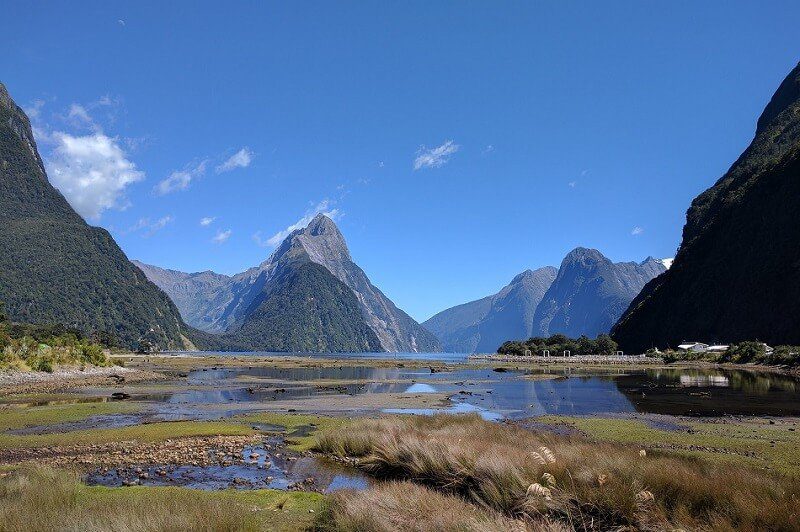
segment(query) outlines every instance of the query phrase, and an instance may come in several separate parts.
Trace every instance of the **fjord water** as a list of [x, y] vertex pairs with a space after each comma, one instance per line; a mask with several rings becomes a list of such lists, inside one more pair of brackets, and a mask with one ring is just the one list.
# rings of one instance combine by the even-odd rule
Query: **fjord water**
[[[644, 413], [691, 416], [754, 415], [788, 416], [800, 414], [800, 380], [792, 376], [741, 370], [672, 368], [622, 369], [591, 369], [567, 367], [497, 371], [485, 366], [485, 361], [469, 363], [466, 355], [434, 353], [416, 354], [357, 354], [309, 355], [335, 358], [347, 362], [337, 367], [247, 367], [194, 370], [188, 376], [189, 390], [176, 392], [164, 398], [166, 404], [162, 414], [169, 415], [167, 406], [214, 405], [221, 408], [266, 406], [269, 401], [343, 395], [394, 393], [414, 394], [441, 393], [450, 398], [451, 405], [419, 409], [398, 409], [388, 405], [380, 410], [389, 413], [477, 412], [487, 419], [516, 419], [544, 415], [610, 415]], [[424, 367], [406, 368], [405, 362], [411, 360], [440, 361], [453, 365], [441, 370]], [[396, 367], [376, 367], [368, 362], [376, 359], [397, 361]]]

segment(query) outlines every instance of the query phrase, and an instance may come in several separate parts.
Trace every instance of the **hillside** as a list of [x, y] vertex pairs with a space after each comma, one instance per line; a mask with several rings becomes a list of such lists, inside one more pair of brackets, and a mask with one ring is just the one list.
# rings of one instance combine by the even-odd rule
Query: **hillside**
[[800, 207], [800, 68], [798, 64], [781, 84], [758, 120], [754, 140], [723, 177], [693, 201], [688, 211], [681, 245], [670, 270], [647, 285], [615, 326], [612, 335], [628, 351], [642, 351], [652, 346], [673, 347], [685, 339], [731, 343], [755, 338], [771, 344], [800, 344], [800, 223], [796, 220]]
[[167, 296], [130, 262], [106, 230], [88, 225], [49, 182], [26, 115], [12, 100], [4, 86], [0, 83], [0, 228], [0, 300], [4, 301], [11, 320], [32, 323], [60, 323], [88, 333], [102, 331], [113, 333], [122, 345], [134, 348], [142, 338], [162, 348], [184, 348], [182, 334], [185, 328], [177, 309]]

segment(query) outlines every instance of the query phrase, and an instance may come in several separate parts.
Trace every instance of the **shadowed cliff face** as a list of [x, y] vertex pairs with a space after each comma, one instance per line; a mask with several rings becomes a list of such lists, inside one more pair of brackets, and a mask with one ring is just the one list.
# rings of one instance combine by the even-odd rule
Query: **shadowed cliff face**
[[680, 249], [669, 272], [648, 284], [613, 329], [613, 335], [623, 348], [635, 351], [649, 348], [674, 346], [686, 339], [727, 342], [757, 339], [772, 344], [800, 344], [800, 226], [797, 215], [800, 210], [800, 68], [798, 64], [781, 84], [759, 119], [754, 140], [724, 176], [694, 200], [688, 211]]
[[[352, 261], [344, 238], [331, 218], [319, 214], [306, 227], [290, 234], [263, 264], [232, 277], [221, 276], [208, 272], [189, 274], [142, 265], [143, 271], [172, 297], [189, 323], [209, 332], [234, 334], [247, 324], [249, 338], [258, 338], [258, 345], [239, 342], [239, 347], [260, 348], [267, 337], [254, 335], [250, 316], [270, 295], [279, 276], [286, 290], [287, 279], [321, 283], [326, 294], [341, 294], [335, 283], [341, 283], [351, 291], [360, 311], [360, 319], [372, 332], [378, 343], [369, 338], [363, 344], [364, 348], [355, 350], [376, 349], [388, 351], [438, 351], [440, 347], [437, 339], [391, 302], [380, 290], [373, 286], [364, 272]], [[308, 263], [321, 265], [337, 282], [323, 281], [324, 276], [315, 270], [304, 270], [303, 275], [289, 276], [286, 272]], [[337, 299], [332, 305], [347, 306], [344, 299]], [[354, 327], [359, 339], [365, 336]], [[332, 338], [334, 331], [329, 331]]]
[[60, 323], [89, 332], [101, 331], [113, 333], [124, 346], [135, 347], [142, 338], [161, 348], [184, 348], [182, 333], [187, 331], [174, 304], [130, 262], [106, 230], [88, 225], [49, 182], [35, 143], [28, 118], [12, 100], [4, 86], [0, 83], [0, 229], [0, 296], [13, 320], [37, 323]]

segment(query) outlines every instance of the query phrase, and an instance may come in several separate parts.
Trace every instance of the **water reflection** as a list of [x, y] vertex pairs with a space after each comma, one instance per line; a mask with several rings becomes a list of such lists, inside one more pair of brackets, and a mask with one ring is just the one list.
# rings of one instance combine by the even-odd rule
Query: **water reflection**
[[440, 409], [403, 410], [387, 405], [383, 412], [415, 413], [475, 411], [488, 418], [518, 418], [550, 414], [561, 415], [621, 414], [634, 412], [705, 416], [732, 414], [747, 415], [800, 415], [800, 397], [797, 379], [785, 375], [731, 370], [673, 369], [613, 369], [549, 368], [495, 372], [488, 368], [458, 366], [451, 370], [433, 372], [429, 369], [375, 368], [356, 360], [353, 365], [326, 367], [275, 368], [265, 367], [209, 369], [192, 371], [187, 378], [192, 389], [179, 391], [167, 397], [164, 402], [174, 405], [239, 405], [259, 408], [272, 401], [302, 399], [338, 394], [443, 393], [452, 398], [453, 406]]

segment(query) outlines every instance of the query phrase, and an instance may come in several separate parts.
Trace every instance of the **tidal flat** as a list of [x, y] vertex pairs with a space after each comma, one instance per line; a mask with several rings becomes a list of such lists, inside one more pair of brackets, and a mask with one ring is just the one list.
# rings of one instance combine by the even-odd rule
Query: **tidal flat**
[[[366, 529], [379, 529], [387, 523], [370, 522], [359, 508], [383, 497], [387, 517], [402, 518], [402, 512], [388, 503], [409, 504], [419, 495], [454, 521], [440, 524], [469, 530], [490, 529], [514, 523], [535, 528], [545, 523], [552, 529], [594, 529], [565, 518], [564, 509], [583, 515], [587, 508], [568, 505], [550, 513], [548, 503], [512, 488], [515, 504], [537, 506], [537, 517], [514, 506], [491, 508], [415, 475], [378, 473], [352, 446], [354, 440], [367, 447], [374, 432], [369, 420], [384, 420], [386, 430], [402, 440], [404, 431], [428, 429], [404, 425], [406, 419], [431, 420], [436, 433], [446, 439], [465, 428], [487, 434], [507, 429], [524, 443], [529, 437], [554, 448], [579, 445], [582, 456], [633, 453], [701, 465], [722, 475], [729, 466], [772, 478], [788, 497], [800, 475], [800, 385], [794, 376], [779, 373], [690, 366], [649, 368], [539, 367], [533, 364], [488, 364], [465, 359], [267, 356], [124, 356], [127, 378], [50, 381], [19, 394], [7, 389], [0, 391], [0, 496], [6, 504], [0, 514], [10, 531], [35, 501], [19, 491], [20, 484], [44, 486], [50, 481], [73, 495], [52, 504], [75, 505], [63, 510], [76, 528], [91, 518], [112, 527], [112, 518], [91, 501], [102, 500], [134, 520], [140, 518], [124, 496], [179, 514], [178, 521], [203, 529], [188, 510], [176, 509], [177, 501], [197, 496], [218, 522], [212, 528], [302, 530], [310, 528], [345, 529], [357, 521]], [[664, 497], [638, 471], [624, 472], [630, 488]], [[120, 529], [169, 529], [154, 513], [150, 526], [132, 526]], [[527, 471], [518, 480], [557, 492]], [[468, 451], [445, 447], [440, 451], [456, 459]], [[351, 437], [345, 449], [334, 442], [345, 433]], [[678, 526], [686, 516], [672, 515], [665, 522]], [[633, 528], [639, 526], [634, 514], [621, 513]], [[698, 524], [704, 517], [694, 514], [684, 522]], [[536, 460], [537, 448], [529, 448], [527, 460]], [[419, 456], [410, 450], [407, 460], [424, 460]], [[747, 513], [749, 522], [758, 522], [758, 514]], [[783, 504], [782, 494], [769, 503]], [[44, 521], [59, 514], [38, 515]], [[638, 504], [635, 498], [618, 504]], [[456, 511], [466, 504], [469, 512]]]

